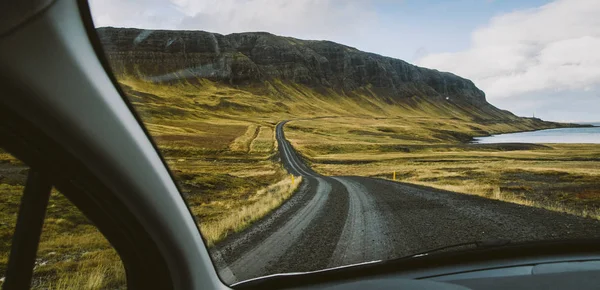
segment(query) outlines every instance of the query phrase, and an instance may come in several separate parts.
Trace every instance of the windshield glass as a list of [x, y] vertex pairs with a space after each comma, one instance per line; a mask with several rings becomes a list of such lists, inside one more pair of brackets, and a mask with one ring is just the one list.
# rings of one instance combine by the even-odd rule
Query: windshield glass
[[301, 272], [409, 256], [441, 248], [454, 252], [492, 240], [519, 242], [600, 237], [600, 129], [599, 124], [600, 94], [600, 1], [338, 1], [205, 0], [91, 1], [92, 13], [104, 53], [121, 88], [136, 109], [169, 166], [197, 222], [221, 277], [227, 284], [277, 273]]

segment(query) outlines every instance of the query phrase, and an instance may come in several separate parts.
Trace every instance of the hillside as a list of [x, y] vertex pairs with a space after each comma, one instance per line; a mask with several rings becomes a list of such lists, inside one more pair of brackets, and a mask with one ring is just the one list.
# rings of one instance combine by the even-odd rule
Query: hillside
[[209, 244], [217, 244], [229, 235], [243, 230], [251, 223], [278, 206], [298, 186], [281, 165], [274, 133], [275, 124], [283, 120], [291, 120], [285, 127], [285, 137], [315, 171], [325, 175], [356, 175], [390, 179], [572, 213], [583, 216], [598, 217], [598, 148], [584, 145], [484, 144], [469, 144], [473, 136], [571, 126], [532, 118], [522, 118], [488, 104], [483, 93], [471, 81], [452, 74], [418, 67], [402, 61], [365, 52], [329, 41], [308, 41], [262, 33], [245, 33], [222, 35], [199, 31], [156, 31], [133, 29], [99, 28], [98, 33], [117, 80], [141, 117], [172, 171]]
[[227, 90], [234, 95], [217, 94], [196, 101], [196, 110], [220, 111], [226, 113], [281, 113], [299, 116], [338, 115], [399, 117], [397, 116], [426, 115], [441, 117], [451, 117], [479, 122], [495, 121], [528, 124], [527, 129], [556, 126], [539, 121], [521, 119], [506, 111], [498, 109], [487, 102], [484, 93], [470, 81], [450, 73], [418, 67], [404, 61], [361, 51], [354, 48], [328, 41], [312, 41], [278, 36], [263, 32], [239, 33], [224, 35], [200, 31], [186, 31], [144, 30], [106, 27], [97, 30], [113, 69], [120, 79], [139, 80], [153, 84], [182, 83], [204, 86], [220, 91]]

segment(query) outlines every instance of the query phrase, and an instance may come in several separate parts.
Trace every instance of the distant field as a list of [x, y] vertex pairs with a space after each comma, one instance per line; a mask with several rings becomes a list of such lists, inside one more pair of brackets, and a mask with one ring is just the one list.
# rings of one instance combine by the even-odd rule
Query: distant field
[[[271, 124], [262, 124], [243, 121], [220, 119], [213, 119], [209, 121], [156, 119], [149, 126], [154, 138], [166, 159], [179, 184], [192, 211], [200, 223], [201, 230], [210, 245], [223, 239], [230, 233], [242, 230], [255, 220], [263, 216], [282, 202], [279, 198], [283, 196], [285, 201], [300, 183], [290, 184], [291, 179], [276, 160], [275, 141]], [[279, 200], [274, 205], [270, 200]], [[241, 212], [245, 212], [244, 216], [239, 216]]]
[[[467, 144], [461, 141], [481, 131], [494, 132], [504, 129], [494, 124], [490, 126], [452, 120], [434, 119], [425, 120], [397, 119], [360, 120], [352, 118], [335, 118], [324, 120], [303, 120], [290, 122], [286, 129], [286, 135], [303, 155], [308, 159], [315, 170], [325, 175], [355, 175], [391, 179], [395, 171], [397, 181], [429, 186], [447, 190], [497, 199], [600, 219], [600, 146], [591, 144]], [[456, 133], [436, 135], [436, 132], [448, 130]]]
[[[278, 161], [275, 138], [273, 129], [280, 118], [276, 112], [282, 105], [271, 99], [240, 90], [207, 81], [161, 85], [142, 81], [136, 78], [122, 77], [120, 81], [137, 109], [175, 176], [191, 210], [200, 223], [200, 230], [210, 246], [223, 239], [229, 234], [240, 231], [278, 206], [289, 197], [302, 180], [292, 183], [290, 177]], [[271, 114], [264, 113], [272, 110]]]
[[[205, 80], [187, 81], [166, 85], [152, 83], [128, 76], [121, 76], [120, 80], [173, 170], [194, 212], [204, 227], [224, 218], [227, 214], [248, 206], [255, 194], [262, 189], [285, 179], [286, 174], [277, 161], [273, 128], [280, 120], [293, 119], [286, 127], [286, 137], [313, 165], [316, 170], [326, 174], [375, 176], [389, 179], [396, 170], [397, 180], [572, 212], [581, 215], [597, 216], [596, 186], [598, 174], [598, 148], [593, 146], [516, 146], [464, 145], [475, 136], [549, 128], [557, 125], [538, 120], [522, 118], [495, 119], [441, 102], [434, 103], [415, 96], [403, 104], [391, 105], [380, 99], [374, 98], [368, 88], [357, 92], [351, 98], [332, 91], [319, 91], [299, 85], [275, 81], [266, 86], [235, 88]], [[227, 233], [244, 228], [236, 226], [217, 234], [206, 228], [202, 229], [210, 243], [219, 242]], [[556, 179], [551, 185], [543, 182]]]
[[275, 133], [273, 128], [269, 126], [261, 126], [258, 135], [253, 140], [250, 145], [250, 152], [259, 153], [272, 152], [275, 146], [275, 141], [274, 136]]

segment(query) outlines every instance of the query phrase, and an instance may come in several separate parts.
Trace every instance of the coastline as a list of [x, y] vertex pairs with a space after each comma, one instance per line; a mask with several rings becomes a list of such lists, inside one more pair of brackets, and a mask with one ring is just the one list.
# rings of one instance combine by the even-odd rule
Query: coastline
[[[515, 132], [493, 134], [486, 136], [477, 136], [472, 138], [468, 143], [473, 145], [492, 144], [505, 144], [510, 143], [519, 144], [517, 143], [526, 144], [600, 144], [600, 140], [597, 138], [598, 132], [595, 128], [600, 128], [600, 127], [593, 124], [586, 124], [582, 126], [564, 126], [552, 128], [547, 128]], [[539, 131], [549, 131], [545, 133], [529, 134]]]
[[481, 143], [476, 143], [475, 140], [476, 138], [496, 136], [498, 135], [531, 132], [554, 129], [569, 128], [589, 128], [600, 127], [600, 125], [593, 125], [596, 124], [600, 124], [600, 122], [580, 123], [566, 123], [550, 121], [545, 121], [541, 119], [537, 118], [525, 117], [520, 117], [526, 120], [530, 120], [534, 122], [540, 122], [543, 124], [547, 125], [549, 124], [554, 126], [541, 126], [531, 129], [508, 131], [497, 133], [491, 133], [471, 136], [471, 139], [463, 143], [466, 144], [483, 144]]

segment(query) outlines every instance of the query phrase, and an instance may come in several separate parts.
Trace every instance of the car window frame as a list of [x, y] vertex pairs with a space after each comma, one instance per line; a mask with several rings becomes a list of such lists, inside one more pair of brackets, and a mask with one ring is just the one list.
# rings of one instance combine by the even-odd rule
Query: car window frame
[[[193, 219], [196, 225], [198, 232], [202, 238], [207, 251], [210, 251], [207, 240], [202, 234], [200, 230], [200, 221], [195, 217], [187, 200], [184, 195], [179, 183], [168, 164], [165, 157], [147, 128], [142, 118], [131, 102], [122, 88], [114, 74], [96, 30], [88, 1], [86, 0], [77, 0], [77, 4], [79, 8], [82, 21], [90, 42], [95, 52], [98, 59], [107, 75], [122, 99], [152, 145], [175, 185], [179, 194], [183, 200], [190, 215]], [[218, 280], [225, 285], [231, 286], [222, 279], [217, 268], [218, 263], [213, 255], [208, 254], [217, 275]]]
[[[31, 168], [43, 174], [49, 178], [55, 188], [60, 192], [92, 222], [117, 252], [125, 269], [127, 289], [148, 289], [157, 287], [161, 289], [174, 289], [172, 278], [163, 256], [149, 234], [126, 207], [109, 188], [93, 175], [90, 169], [85, 166], [52, 139], [17, 113], [0, 102], [0, 134], [5, 137], [0, 138], [0, 147], [17, 158]], [[0, 83], [11, 92], [11, 96], [16, 98], [25, 93], [0, 78]]]

